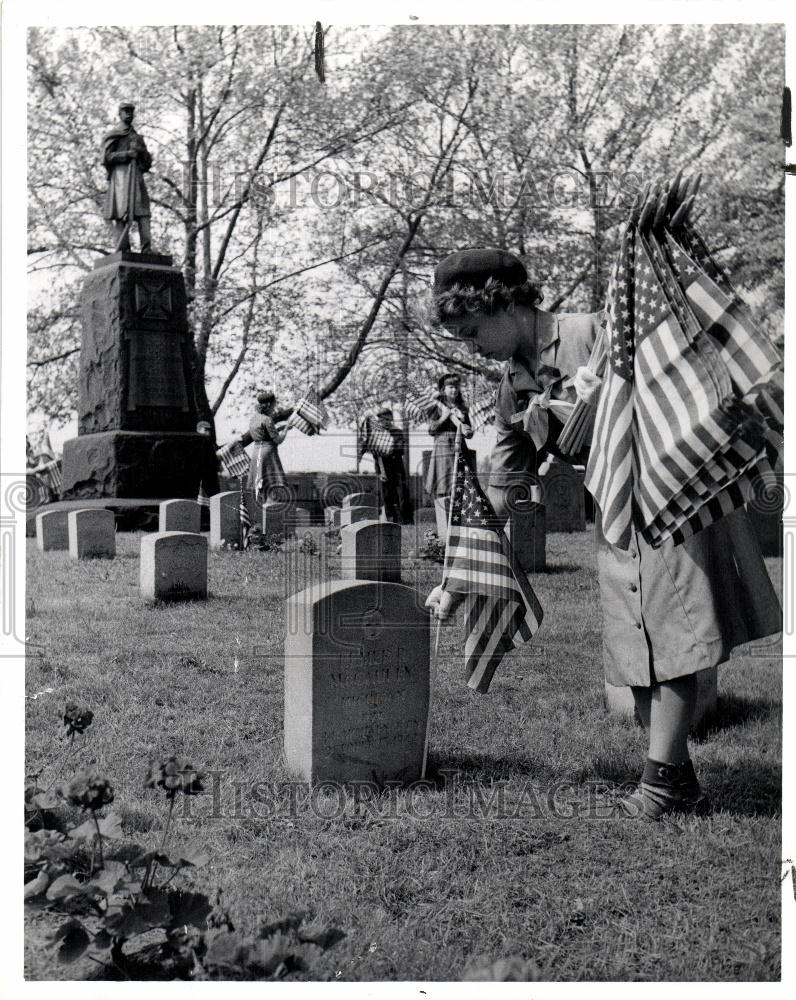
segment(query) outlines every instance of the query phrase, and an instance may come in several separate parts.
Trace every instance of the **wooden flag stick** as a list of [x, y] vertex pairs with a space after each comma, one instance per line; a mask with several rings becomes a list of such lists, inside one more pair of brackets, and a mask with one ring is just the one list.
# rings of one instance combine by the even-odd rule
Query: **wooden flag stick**
[[[437, 666], [442, 619], [437, 617], [433, 660], [429, 680], [430, 687], [429, 694], [429, 710], [424, 747], [421, 774], [421, 780], [425, 780], [430, 735], [431, 713], [431, 698], [433, 686], [433, 679]], [[458, 426], [456, 435], [451, 484], [451, 492], [447, 516], [447, 532], [445, 546], [445, 556], [443, 566], [443, 580], [444, 578], [444, 568], [447, 564], [448, 559], [449, 543], [453, 502], [453, 487], [455, 483], [458, 463], [460, 456], [461, 439], [462, 435], [461, 426]]]

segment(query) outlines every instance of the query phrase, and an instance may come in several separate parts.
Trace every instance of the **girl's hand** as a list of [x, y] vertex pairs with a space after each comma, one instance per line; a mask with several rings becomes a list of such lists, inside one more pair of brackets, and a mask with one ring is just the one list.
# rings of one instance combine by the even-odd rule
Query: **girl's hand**
[[577, 369], [572, 383], [578, 399], [590, 405], [598, 393], [602, 384], [602, 379], [585, 366], [581, 366]]
[[435, 617], [440, 620], [444, 621], [450, 618], [454, 613], [459, 602], [440, 585], [432, 590], [426, 599], [425, 606], [431, 609]]

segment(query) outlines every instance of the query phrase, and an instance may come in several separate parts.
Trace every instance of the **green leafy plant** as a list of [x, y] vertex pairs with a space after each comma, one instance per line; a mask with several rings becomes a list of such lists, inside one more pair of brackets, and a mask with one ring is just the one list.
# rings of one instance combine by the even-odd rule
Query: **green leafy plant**
[[[119, 813], [100, 814], [115, 801], [115, 793], [109, 779], [91, 769], [80, 770], [67, 785], [33, 793], [39, 813], [45, 808], [58, 818], [58, 829], [28, 821], [25, 842], [25, 905], [66, 913], [67, 917], [51, 935], [50, 943], [59, 961], [70, 963], [84, 956], [96, 964], [103, 978], [146, 979], [280, 979], [308, 969], [321, 952], [345, 936], [340, 930], [307, 926], [305, 913], [296, 913], [273, 923], [261, 923], [254, 934], [237, 931], [217, 892], [213, 902], [204, 893], [185, 890], [171, 884], [181, 870], [206, 866], [210, 856], [202, 845], [193, 843], [181, 848], [168, 847], [175, 801], [179, 795], [194, 796], [204, 792], [204, 777], [188, 760], [172, 755], [150, 763], [144, 784], [149, 789], [161, 789], [166, 799], [166, 816], [158, 847], [151, 848], [125, 838]], [[70, 711], [68, 705], [64, 720], [71, 739], [90, 725], [93, 715], [87, 710]], [[84, 817], [78, 824], [69, 813], [77, 809]]]
[[439, 538], [436, 532], [432, 529], [428, 529], [424, 534], [423, 541], [419, 547], [417, 553], [418, 557], [424, 559], [442, 564], [445, 557], [445, 545]]
[[310, 532], [306, 532], [299, 541], [297, 547], [297, 551], [307, 555], [315, 555], [319, 553], [319, 548], [315, 538]]

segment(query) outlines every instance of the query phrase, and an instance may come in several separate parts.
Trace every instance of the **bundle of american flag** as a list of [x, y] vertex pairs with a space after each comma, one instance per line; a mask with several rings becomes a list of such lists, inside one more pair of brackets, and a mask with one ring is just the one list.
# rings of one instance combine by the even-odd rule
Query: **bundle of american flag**
[[585, 483], [601, 510], [603, 534], [610, 543], [627, 549], [633, 526], [655, 547], [670, 537], [680, 541], [745, 503], [758, 477], [771, 473], [769, 458], [780, 428], [777, 385], [783, 363], [777, 350], [758, 330], [688, 218], [699, 182], [683, 181], [680, 175], [669, 185], [649, 190], [638, 200], [624, 231], [608, 294], [602, 343], [596, 346], [593, 357], [604, 358], [605, 378], [598, 405]]
[[492, 393], [474, 405], [469, 411], [470, 425], [474, 431], [477, 431], [494, 419], [494, 415], [496, 399], [496, 394]]
[[465, 595], [465, 662], [468, 686], [481, 693], [486, 693], [496, 669], [506, 653], [529, 640], [542, 622], [542, 609], [525, 575], [519, 567], [510, 544], [473, 472], [457, 453], [442, 585], [445, 591]]
[[407, 419], [417, 422], [421, 422], [429, 419], [436, 409], [439, 403], [439, 397], [437, 392], [432, 386], [417, 393], [412, 395], [408, 395], [405, 402], [404, 409]]
[[239, 441], [235, 441], [221, 447], [217, 454], [223, 474], [228, 477], [238, 477], [247, 475], [249, 467], [249, 460], [248, 455]]
[[53, 495], [59, 496], [62, 488], [62, 460], [54, 458], [37, 467], [34, 471], [41, 481]]
[[359, 461], [367, 451], [374, 455], [387, 456], [397, 454], [403, 451], [403, 435], [400, 429], [383, 427], [374, 415], [368, 413], [357, 428], [357, 460]]
[[296, 406], [288, 419], [288, 426], [296, 428], [305, 434], [312, 435], [317, 433], [328, 425], [329, 415], [323, 402], [315, 387], [311, 387], [302, 399]]

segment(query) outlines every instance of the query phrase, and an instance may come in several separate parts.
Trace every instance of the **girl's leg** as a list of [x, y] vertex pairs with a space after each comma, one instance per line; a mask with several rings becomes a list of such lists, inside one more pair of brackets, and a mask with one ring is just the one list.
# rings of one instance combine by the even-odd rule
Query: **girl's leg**
[[687, 739], [695, 711], [697, 692], [697, 679], [695, 673], [673, 680], [661, 682], [652, 689], [649, 734], [649, 757], [657, 761], [673, 764], [681, 764], [689, 759]]
[[704, 801], [689, 755], [687, 739], [695, 708], [697, 689], [696, 674], [658, 683], [651, 688], [633, 688], [638, 713], [649, 734], [649, 751], [641, 782], [635, 793], [622, 801], [622, 809], [628, 815], [656, 819], [669, 812], [689, 810], [702, 806]]
[[651, 707], [652, 687], [639, 687], [633, 686], [631, 689], [634, 699], [636, 711], [643, 727], [648, 733], [650, 732], [651, 718]]

